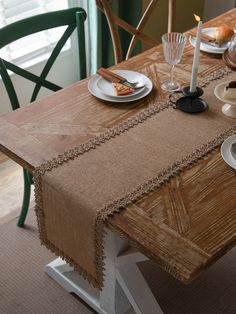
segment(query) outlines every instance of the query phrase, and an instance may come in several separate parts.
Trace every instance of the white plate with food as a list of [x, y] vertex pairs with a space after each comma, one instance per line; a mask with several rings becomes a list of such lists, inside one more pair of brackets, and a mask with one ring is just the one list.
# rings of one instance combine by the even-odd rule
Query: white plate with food
[[[200, 50], [205, 52], [217, 54], [223, 54], [225, 50], [229, 47], [230, 41], [234, 33], [234, 32], [231, 28], [227, 27], [209, 27], [211, 28], [206, 28], [202, 29], [202, 33], [205, 34], [211, 38], [212, 38], [212, 41], [206, 42], [208, 41], [201, 41], [200, 48]], [[196, 37], [192, 36], [189, 39], [192, 46], [196, 47]]]
[[145, 87], [130, 94], [121, 96], [117, 96], [113, 87], [111, 82], [109, 82], [104, 79], [99, 75], [95, 75], [89, 80], [88, 85], [88, 89], [92, 95], [98, 98], [106, 101], [115, 102], [130, 102], [138, 100], [148, 95], [152, 91], [153, 85], [151, 80], [146, 76], [144, 74], [133, 71], [125, 70], [116, 70], [115, 72], [120, 75], [124, 77], [128, 80], [133, 81], [137, 80], [137, 78], [144, 83]]
[[[133, 90], [130, 94], [124, 94], [120, 93], [118, 96], [116, 88], [114, 88], [115, 84], [112, 84], [112, 83], [101, 76], [100, 75], [100, 79], [97, 80], [97, 88], [104, 94], [108, 96], [117, 98], [118, 97], [132, 97], [137, 95], [143, 91], [145, 87], [145, 83], [144, 81], [146, 77], [144, 78], [143, 74], [134, 71], [126, 70], [113, 70], [112, 72], [117, 74], [125, 78], [130, 82], [139, 82], [143, 84], [144, 85], [142, 88], [134, 89]], [[120, 86], [123, 86], [122, 82]]]
[[235, 150], [236, 144], [236, 134], [235, 134], [231, 136], [224, 141], [221, 147], [221, 153], [222, 157], [227, 164], [233, 168], [236, 169], [236, 148]]
[[220, 100], [225, 103], [222, 108], [222, 112], [227, 116], [231, 118], [236, 118], [236, 81], [227, 81], [219, 84], [215, 87], [214, 92], [215, 96]]

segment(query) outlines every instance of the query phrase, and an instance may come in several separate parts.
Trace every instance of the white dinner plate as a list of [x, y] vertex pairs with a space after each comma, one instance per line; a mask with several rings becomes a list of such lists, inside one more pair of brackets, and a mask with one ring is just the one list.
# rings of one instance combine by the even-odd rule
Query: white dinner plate
[[[109, 81], [100, 76], [100, 77], [97, 81], [97, 88], [104, 94], [108, 96], [117, 98], [117, 97], [121, 98], [122, 97], [127, 97], [129, 98], [140, 93], [144, 90], [145, 86], [144, 87], [139, 89], [134, 90], [134, 92], [130, 94], [117, 96], [115, 90], [112, 85]], [[113, 72], [122, 76], [126, 78], [128, 81], [133, 82], [141, 82], [145, 85], [145, 83], [143, 80], [143, 75], [137, 72], [126, 70], [114, 70], [111, 72]], [[122, 75], [121, 73], [122, 71]]]
[[128, 78], [127, 74], [132, 76], [133, 77], [135, 77], [135, 75], [139, 75], [140, 79], [141, 78], [145, 85], [144, 89], [139, 93], [120, 97], [121, 96], [110, 96], [103, 93], [98, 86], [98, 82], [101, 78], [101, 76], [99, 75], [95, 75], [89, 80], [88, 85], [88, 89], [92, 95], [93, 95], [98, 98], [106, 101], [115, 102], [130, 102], [138, 100], [148, 95], [152, 90], [153, 86], [152, 82], [148, 77], [143, 74], [134, 71], [122, 70], [117, 70], [116, 73], [127, 78], [129, 81], [130, 77], [130, 76]]
[[[205, 52], [217, 54], [223, 54], [225, 50], [229, 47], [230, 41], [226, 43], [224, 43], [220, 46], [222, 47], [218, 47], [213, 43], [209, 43], [201, 42], [200, 46], [200, 50]], [[217, 27], [213, 27], [209, 28], [206, 28], [202, 29], [202, 32], [210, 36], [215, 32], [216, 28]], [[191, 44], [195, 47], [196, 43], [196, 37], [192, 37], [192, 35], [189, 39]]]
[[222, 157], [227, 164], [233, 168], [236, 169], [236, 161], [233, 157], [231, 152], [231, 148], [232, 144], [236, 142], [236, 134], [235, 134], [231, 136], [224, 141], [221, 147], [221, 153]]

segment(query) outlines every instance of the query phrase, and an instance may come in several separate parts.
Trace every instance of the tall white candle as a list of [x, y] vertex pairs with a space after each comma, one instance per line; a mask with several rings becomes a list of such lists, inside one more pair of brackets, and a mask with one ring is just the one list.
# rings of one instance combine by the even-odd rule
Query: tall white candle
[[[191, 81], [190, 86], [190, 92], [192, 93], [196, 91], [197, 81], [198, 69], [199, 61], [200, 49], [201, 37], [202, 21], [200, 21], [199, 20], [198, 24], [196, 40], [196, 44], [194, 54], [192, 69]], [[198, 19], [200, 20], [200, 18]], [[196, 16], [195, 17], [196, 19]]]

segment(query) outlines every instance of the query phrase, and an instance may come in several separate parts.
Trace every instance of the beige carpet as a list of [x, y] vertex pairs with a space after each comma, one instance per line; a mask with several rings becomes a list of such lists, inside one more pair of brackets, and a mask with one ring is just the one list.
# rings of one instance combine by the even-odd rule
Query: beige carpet
[[[32, 209], [27, 220], [28, 227], [25, 229], [16, 228], [16, 219], [13, 214], [2, 226], [0, 220], [0, 314], [50, 314], [63, 313], [67, 314], [74, 313], [78, 314], [95, 313], [82, 302], [66, 292], [55, 282], [46, 275], [43, 270], [44, 266], [55, 257], [39, 244], [33, 211]], [[216, 314], [221, 313], [228, 314], [232, 314], [236, 313], [236, 247], [207, 271], [194, 281], [191, 285], [185, 286], [158, 268], [154, 263], [148, 262], [140, 265], [147, 279], [165, 314]]]

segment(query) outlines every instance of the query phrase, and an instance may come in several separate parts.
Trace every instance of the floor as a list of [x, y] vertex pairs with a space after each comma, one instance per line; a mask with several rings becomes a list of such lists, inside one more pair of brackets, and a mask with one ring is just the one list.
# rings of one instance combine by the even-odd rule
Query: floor
[[22, 167], [21, 167], [1, 153], [0, 154], [0, 219], [11, 214], [19, 214], [19, 209], [21, 206], [23, 194], [23, 180]]

